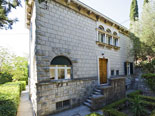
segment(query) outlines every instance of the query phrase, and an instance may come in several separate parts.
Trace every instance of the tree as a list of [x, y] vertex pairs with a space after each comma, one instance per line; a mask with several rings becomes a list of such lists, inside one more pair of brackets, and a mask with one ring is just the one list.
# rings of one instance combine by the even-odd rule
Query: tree
[[132, 0], [132, 2], [130, 8], [130, 21], [137, 21], [138, 19], [138, 7], [137, 0]]
[[13, 56], [7, 49], [0, 47], [0, 84], [3, 83], [7, 82], [12, 81], [12, 76], [14, 75], [11, 74], [12, 70], [13, 69], [11, 65], [10, 65], [12, 57]]
[[149, 52], [147, 52], [147, 55], [152, 56], [154, 57], [155, 55], [155, 2], [152, 3], [148, 2], [143, 8], [142, 16], [139, 22], [139, 29], [141, 33], [140, 32], [138, 36], [140, 37], [141, 42], [142, 42], [147, 46], [147, 50], [149, 50]]
[[14, 81], [26, 81], [27, 83], [28, 79], [28, 63], [27, 58], [23, 57], [18, 57], [20, 56], [14, 58], [12, 64], [13, 62], [13, 67], [14, 67], [12, 72], [13, 78], [12, 76], [13, 80]]
[[143, 6], [145, 6], [145, 4], [149, 3], [149, 0], [144, 0]]
[[19, 0], [0, 0], [0, 29], [11, 29], [13, 24], [13, 23], [17, 21], [17, 19], [12, 19], [8, 17], [8, 16], [12, 9], [16, 9], [16, 7], [21, 6], [21, 1]]

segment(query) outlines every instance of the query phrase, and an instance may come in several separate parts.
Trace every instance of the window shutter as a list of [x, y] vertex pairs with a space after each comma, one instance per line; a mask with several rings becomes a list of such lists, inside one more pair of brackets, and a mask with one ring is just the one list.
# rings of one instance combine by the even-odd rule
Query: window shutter
[[133, 74], [133, 63], [130, 63], [130, 74]]
[[127, 64], [128, 63], [124, 62], [124, 74], [127, 75]]

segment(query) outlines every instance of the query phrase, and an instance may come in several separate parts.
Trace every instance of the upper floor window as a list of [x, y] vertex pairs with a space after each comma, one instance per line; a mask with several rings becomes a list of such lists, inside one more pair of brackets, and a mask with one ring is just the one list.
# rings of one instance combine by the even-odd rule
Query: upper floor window
[[70, 79], [71, 77], [71, 65], [72, 67], [71, 61], [67, 58], [63, 56], [59, 56], [55, 57], [51, 62], [50, 69], [50, 78], [53, 79], [57, 80], [60, 79]]
[[99, 29], [104, 31], [104, 27], [101, 25], [100, 24]]
[[110, 34], [111, 34], [111, 30], [109, 29], [105, 30], [109, 33], [109, 35], [107, 35], [107, 43], [110, 45], [112, 45], [112, 36]]
[[107, 43], [110, 45], [112, 45], [112, 36], [107, 35]]
[[114, 39], [114, 46], [118, 46], [118, 38], [114, 38], [113, 41]]
[[113, 35], [117, 36], [117, 32], [113, 32]]
[[105, 43], [105, 34], [99, 32], [98, 35], [98, 41], [104, 43]]
[[99, 28], [100, 31], [98, 32], [98, 41], [104, 43], [105, 43], [105, 33], [101, 32], [102, 31], [104, 31], [104, 27], [100, 25]]

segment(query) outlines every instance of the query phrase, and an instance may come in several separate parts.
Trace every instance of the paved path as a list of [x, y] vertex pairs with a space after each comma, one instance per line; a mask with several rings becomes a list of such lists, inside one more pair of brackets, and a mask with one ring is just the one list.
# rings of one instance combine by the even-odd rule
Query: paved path
[[[83, 105], [76, 107], [72, 109], [67, 110], [56, 114], [50, 115], [51, 116], [84, 116], [91, 113], [90, 109], [87, 107]], [[99, 110], [97, 111], [93, 111], [98, 113], [100, 114], [103, 114], [102, 111], [103, 110]]]
[[18, 109], [17, 116], [33, 116], [31, 103], [29, 99], [29, 95], [28, 86], [27, 86], [25, 91], [22, 91], [21, 95], [20, 102]]

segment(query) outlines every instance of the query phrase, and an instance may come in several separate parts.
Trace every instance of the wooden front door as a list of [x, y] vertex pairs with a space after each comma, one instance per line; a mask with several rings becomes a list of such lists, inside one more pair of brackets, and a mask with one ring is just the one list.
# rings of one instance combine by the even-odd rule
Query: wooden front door
[[101, 58], [99, 58], [99, 70], [100, 80], [100, 84], [108, 83], [107, 82], [107, 59]]

